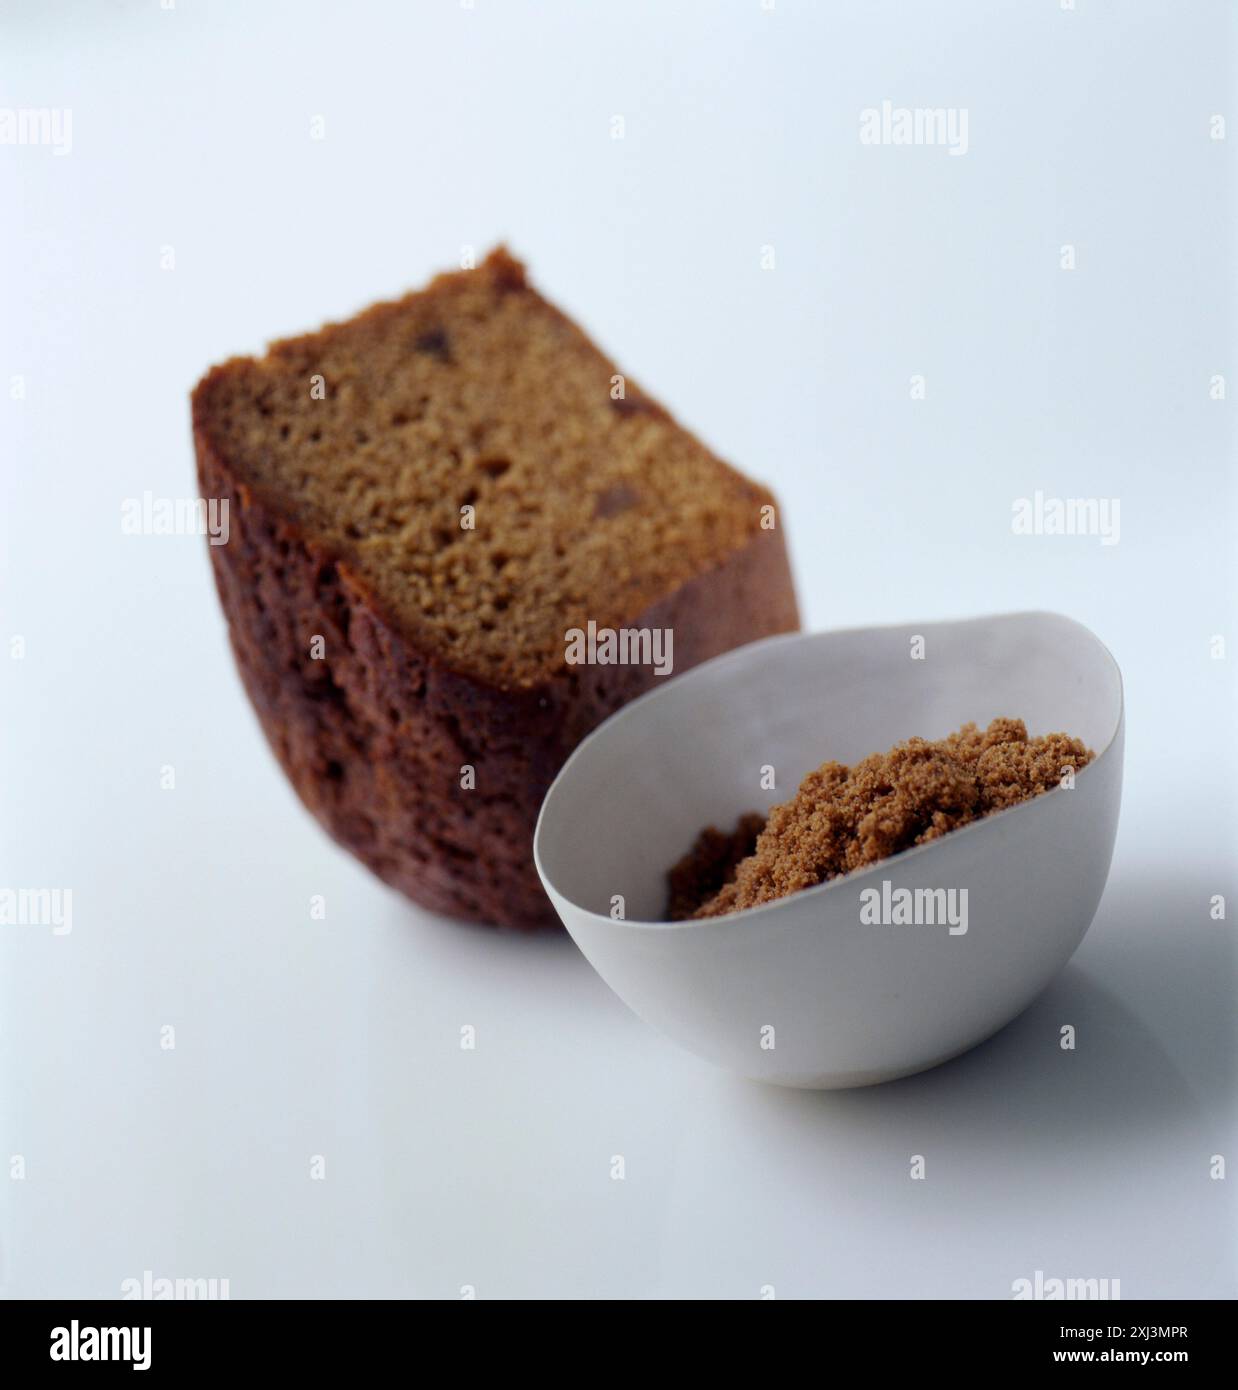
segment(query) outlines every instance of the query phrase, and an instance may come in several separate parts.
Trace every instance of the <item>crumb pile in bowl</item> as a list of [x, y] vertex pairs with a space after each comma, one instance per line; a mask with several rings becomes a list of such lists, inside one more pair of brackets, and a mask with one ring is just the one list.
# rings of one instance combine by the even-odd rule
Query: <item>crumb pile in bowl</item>
[[1051, 790], [1095, 757], [1080, 740], [1060, 732], [1029, 739], [1023, 720], [998, 717], [982, 732], [972, 722], [938, 742], [913, 737], [882, 754], [873, 754], [850, 767], [829, 760], [805, 777], [793, 799], [771, 808], [767, 817], [748, 812], [730, 833], [709, 826], [701, 832], [691, 850], [668, 871], [668, 919], [712, 918], [758, 906], [876, 863], [909, 848], [932, 841], [960, 827]]

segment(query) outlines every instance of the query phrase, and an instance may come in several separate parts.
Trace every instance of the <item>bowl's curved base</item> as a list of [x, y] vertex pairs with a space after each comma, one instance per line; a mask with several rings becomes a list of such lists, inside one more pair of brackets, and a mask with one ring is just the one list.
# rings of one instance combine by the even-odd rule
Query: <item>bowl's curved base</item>
[[965, 1055], [997, 1035], [1017, 1019], [1033, 1001], [1006, 1020], [977, 1038], [927, 1061], [891, 1069], [837, 1073], [826, 1072], [808, 1076], [757, 1076], [744, 1073], [744, 1079], [764, 1084], [799, 1090], [826, 1091], [854, 1089], [878, 1085], [918, 1075], [936, 1068]]

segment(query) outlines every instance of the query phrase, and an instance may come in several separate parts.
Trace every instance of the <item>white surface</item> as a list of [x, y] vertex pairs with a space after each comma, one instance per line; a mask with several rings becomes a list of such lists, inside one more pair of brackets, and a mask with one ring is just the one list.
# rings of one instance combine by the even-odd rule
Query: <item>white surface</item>
[[[0, 661], [4, 884], [73, 886], [73, 933], [0, 927], [0, 1154], [24, 1156], [26, 1178], [0, 1182], [6, 1293], [114, 1295], [128, 1276], [229, 1277], [233, 1297], [275, 1294], [687, 1295], [1007, 1296], [1019, 1276], [1120, 1277], [1123, 1296], [1235, 1294], [1234, 1180], [1209, 1180], [1211, 1155], [1234, 1157], [1235, 677], [1234, 22], [1224, 3], [813, 5], [393, 5], [159, 5], [6, 5], [1, 106], [72, 106], [73, 153], [0, 146], [2, 384], [23, 375], [26, 400], [0, 393], [4, 496], [0, 635], [26, 637], [26, 659]], [[1110, 645], [1127, 680], [1127, 778], [1114, 866], [1094, 927], [1059, 983], [997, 1039], [937, 1072], [869, 1091], [819, 1096], [741, 1083], [676, 1050], [626, 1011], [567, 939], [523, 940], [422, 916], [327, 843], [275, 770], [231, 668], [201, 540], [121, 535], [122, 499], [193, 491], [186, 394], [207, 364], [404, 289], [504, 235], [547, 290], [689, 425], [781, 494], [808, 626], [819, 628], [1032, 607], [1071, 613]], [[859, 111], [883, 102], [968, 108], [969, 152], [861, 146]], [[1011, 535], [1011, 502], [1034, 493], [1121, 498], [1121, 540]], [[1229, 375], [1229, 402], [1208, 398], [1216, 372]], [[1061, 1024], [1078, 1028], [1077, 1051], [1058, 1049]], [[1209, 920], [1216, 893], [1228, 894], [1229, 921]], [[310, 895], [326, 895], [327, 921], [310, 920]], [[1219, 111], [1231, 138], [1207, 138]]]
[[[1119, 816], [1123, 757], [1122, 682], [1112, 657], [1092, 633], [1058, 614], [1027, 613], [956, 622], [777, 636], [726, 654], [649, 692], [607, 721], [569, 759], [545, 797], [534, 838], [535, 863], [562, 921], [598, 972], [638, 1015], [697, 1055], [743, 1077], [812, 1089], [862, 1086], [906, 1076], [956, 1057], [1014, 1019], [1061, 972], [1091, 923], [1106, 882]], [[850, 763], [900, 742], [910, 728], [934, 738], [1017, 707], [1033, 735], [1069, 728], [1097, 753], [1075, 784], [844, 877], [744, 913], [701, 922], [666, 922], [666, 866], [690, 849], [703, 825], [733, 826], [743, 814], [787, 799], [824, 756]], [[894, 914], [880, 926], [861, 908], [868, 893], [913, 901], [920, 891], [940, 892], [943, 913], [913, 925]], [[782, 779], [771, 790], [765, 772]]]

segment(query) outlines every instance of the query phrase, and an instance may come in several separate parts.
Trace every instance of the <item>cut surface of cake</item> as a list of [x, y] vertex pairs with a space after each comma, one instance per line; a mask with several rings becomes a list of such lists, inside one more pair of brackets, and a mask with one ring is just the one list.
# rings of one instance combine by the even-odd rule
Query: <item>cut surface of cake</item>
[[202, 494], [230, 502], [229, 540], [210, 551], [238, 665], [269, 740], [303, 800], [333, 835], [388, 881], [432, 909], [499, 925], [536, 926], [554, 919], [532, 865], [531, 838], [542, 795], [570, 749], [607, 714], [669, 674], [666, 663], [572, 664], [570, 633], [665, 630], [674, 673], [746, 641], [797, 627], [795, 600], [773, 496], [720, 461], [615, 367], [580, 330], [529, 286], [522, 266], [501, 248], [475, 269], [439, 276], [427, 289], [306, 336], [275, 343], [264, 358], [235, 359], [209, 372], [193, 394], [193, 422]]

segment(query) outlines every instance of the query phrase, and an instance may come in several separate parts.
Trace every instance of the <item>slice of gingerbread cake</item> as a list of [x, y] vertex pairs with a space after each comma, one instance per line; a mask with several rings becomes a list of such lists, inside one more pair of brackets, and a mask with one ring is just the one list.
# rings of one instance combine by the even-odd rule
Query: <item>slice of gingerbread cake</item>
[[606, 716], [657, 682], [727, 649], [799, 625], [781, 525], [771, 494], [724, 464], [620, 372], [579, 329], [528, 285], [522, 265], [500, 248], [475, 269], [439, 276], [423, 291], [211, 370], [193, 393], [193, 425], [202, 495], [229, 502], [229, 540], [209, 548], [239, 670], [274, 752], [304, 802], [332, 835], [388, 882], [431, 909], [495, 925], [531, 927], [555, 921], [532, 862], [531, 839], [544, 791], [573, 746]]

